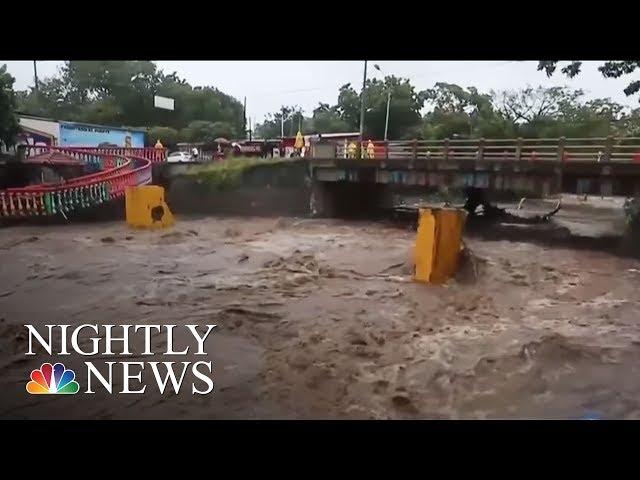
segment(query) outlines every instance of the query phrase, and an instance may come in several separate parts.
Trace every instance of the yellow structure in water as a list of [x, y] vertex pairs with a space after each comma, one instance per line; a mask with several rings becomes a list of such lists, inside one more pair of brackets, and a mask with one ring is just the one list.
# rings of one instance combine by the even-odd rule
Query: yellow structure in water
[[164, 199], [164, 188], [159, 186], [149, 185], [127, 187], [125, 192], [126, 212], [126, 220], [128, 225], [139, 228], [165, 228], [174, 225], [174, 218], [169, 208]]
[[419, 209], [419, 222], [414, 255], [415, 267], [414, 279], [421, 282], [442, 283], [452, 277], [457, 271], [462, 242], [462, 234], [466, 217], [466, 211], [458, 209]]

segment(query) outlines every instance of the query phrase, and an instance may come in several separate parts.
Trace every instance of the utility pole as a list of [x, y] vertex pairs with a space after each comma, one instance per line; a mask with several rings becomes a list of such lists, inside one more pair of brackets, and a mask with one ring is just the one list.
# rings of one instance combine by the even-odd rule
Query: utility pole
[[281, 112], [281, 139], [285, 138], [284, 137], [284, 109], [282, 109]]
[[388, 134], [389, 114], [390, 104], [391, 94], [391, 90], [389, 89], [388, 91], [388, 95], [386, 113], [385, 125], [384, 138], [385, 143], [388, 139]]
[[246, 140], [247, 129], [246, 110], [246, 96], [244, 97], [243, 112], [243, 129], [245, 134], [245, 138]]
[[252, 132], [251, 117], [249, 117], [249, 141], [253, 140], [252, 139]]
[[360, 121], [359, 140], [358, 151], [359, 153], [362, 147], [364, 128], [365, 103], [365, 91], [367, 72], [367, 61], [365, 60], [364, 64], [363, 87], [362, 85], [360, 112]]
[[36, 95], [39, 91], [39, 84], [38, 80], [37, 71], [36, 61], [34, 59], [33, 63], [34, 69], [35, 89]]

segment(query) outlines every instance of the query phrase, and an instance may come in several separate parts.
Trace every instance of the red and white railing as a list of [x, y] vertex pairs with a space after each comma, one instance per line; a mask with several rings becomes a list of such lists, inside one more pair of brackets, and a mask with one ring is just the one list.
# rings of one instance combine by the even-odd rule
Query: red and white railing
[[[124, 195], [126, 187], [152, 183], [152, 163], [161, 161], [160, 149], [128, 149], [122, 154], [113, 152], [117, 149], [74, 149], [51, 147], [48, 151], [60, 152], [88, 163], [97, 165], [105, 169], [98, 172], [78, 177], [59, 183], [38, 184], [20, 188], [11, 188], [0, 192], [0, 218], [55, 215], [59, 213], [65, 215], [79, 209], [101, 204]], [[37, 153], [46, 153], [44, 150]]]

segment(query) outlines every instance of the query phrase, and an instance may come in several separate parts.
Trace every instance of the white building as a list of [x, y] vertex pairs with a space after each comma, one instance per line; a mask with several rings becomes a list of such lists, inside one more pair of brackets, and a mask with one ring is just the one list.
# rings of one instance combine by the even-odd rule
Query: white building
[[[26, 140], [26, 144], [32, 144], [39, 143], [35, 140], [41, 141], [50, 145], [58, 145], [60, 137], [60, 125], [57, 121], [45, 118], [28, 115], [18, 114], [18, 120], [22, 131], [20, 135], [20, 140]], [[31, 137], [33, 139], [33, 143], [27, 140]]]

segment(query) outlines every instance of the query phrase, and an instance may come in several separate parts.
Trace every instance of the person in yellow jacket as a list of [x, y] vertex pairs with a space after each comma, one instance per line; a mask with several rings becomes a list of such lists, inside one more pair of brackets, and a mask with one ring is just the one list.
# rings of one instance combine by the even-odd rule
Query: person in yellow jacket
[[371, 159], [375, 158], [375, 150], [374, 145], [371, 140], [369, 140], [367, 146], [366, 150], [367, 152], [367, 157]]
[[356, 153], [357, 147], [355, 143], [355, 142], [352, 141], [348, 146], [347, 151], [348, 158], [354, 158], [356, 157]]

